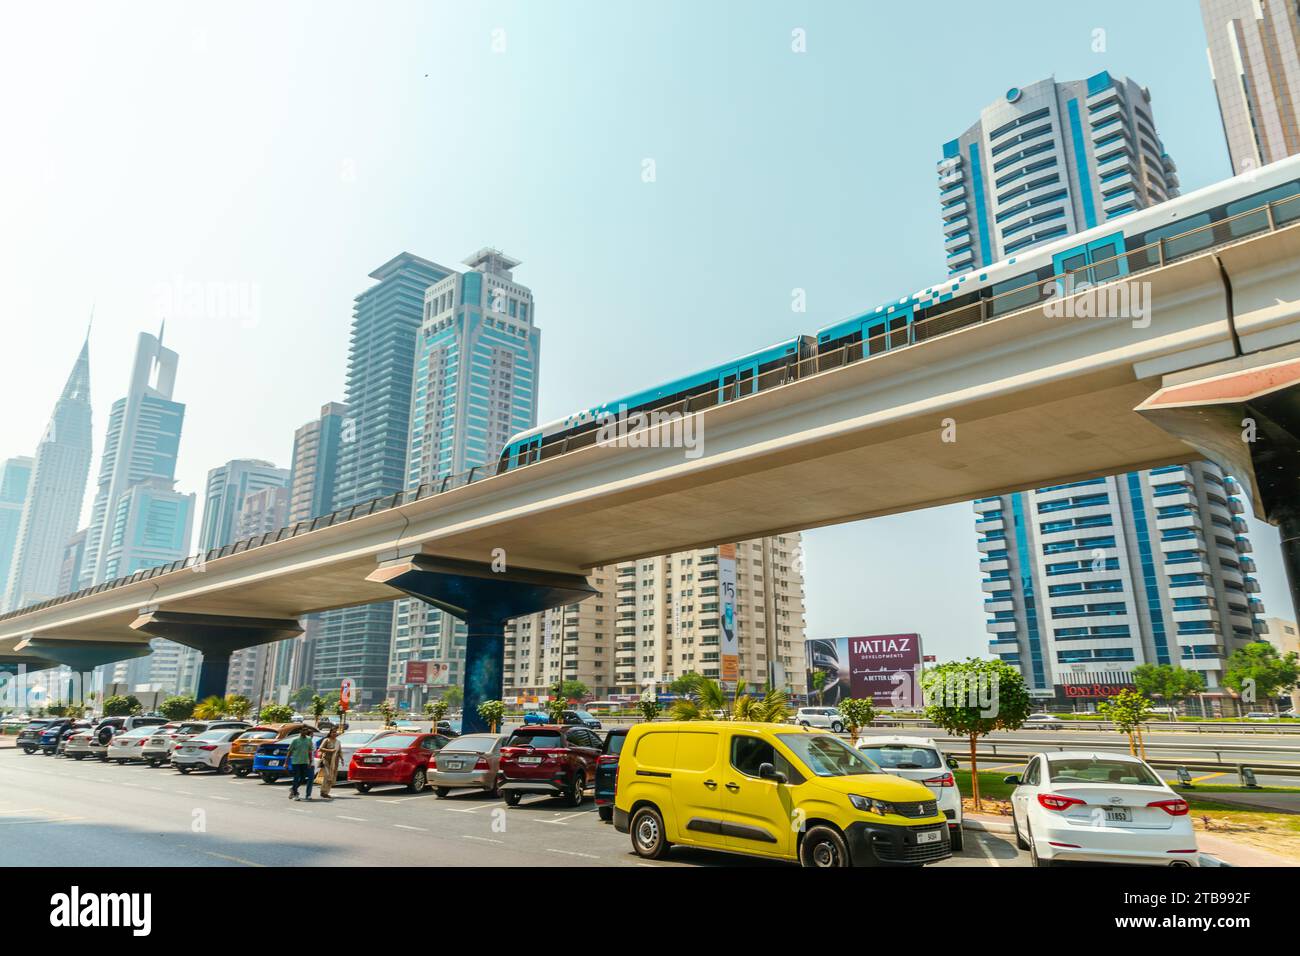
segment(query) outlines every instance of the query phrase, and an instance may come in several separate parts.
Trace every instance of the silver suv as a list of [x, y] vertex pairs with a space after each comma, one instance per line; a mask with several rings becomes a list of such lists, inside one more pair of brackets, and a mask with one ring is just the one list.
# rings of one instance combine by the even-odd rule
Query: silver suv
[[843, 719], [837, 709], [833, 707], [801, 707], [791, 719], [792, 722], [802, 726], [828, 729], [836, 733], [841, 733], [844, 729]]

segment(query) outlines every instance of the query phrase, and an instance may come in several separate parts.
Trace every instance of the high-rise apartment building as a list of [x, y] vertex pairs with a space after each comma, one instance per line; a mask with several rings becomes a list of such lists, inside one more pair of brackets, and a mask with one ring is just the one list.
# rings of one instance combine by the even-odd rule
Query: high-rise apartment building
[[[353, 440], [341, 442], [332, 510], [399, 492], [405, 487], [407, 451], [411, 433], [411, 402], [417, 340], [423, 318], [426, 289], [453, 273], [451, 269], [403, 252], [369, 274], [376, 282], [355, 298], [349, 351], [346, 397]], [[319, 638], [314, 641], [311, 684], [319, 691], [337, 689], [344, 677], [355, 681], [359, 708], [370, 706], [385, 698], [393, 621], [393, 601], [327, 612], [321, 618]]]
[[[463, 260], [469, 271], [447, 275], [427, 288], [423, 297], [423, 315], [416, 343], [406, 480], [408, 489], [495, 462], [509, 437], [536, 424], [538, 362], [540, 343], [532, 292], [512, 277], [519, 261], [487, 247]], [[389, 691], [401, 698], [406, 660], [438, 660], [450, 663], [449, 681], [461, 683], [465, 644], [464, 623], [415, 599], [402, 599], [396, 606], [389, 666]]]
[[0, 466], [0, 595], [7, 590], [23, 510], [25, 506], [34, 461], [32, 457], [21, 456], [8, 459]]
[[267, 488], [287, 489], [290, 477], [289, 470], [278, 468], [268, 460], [236, 459], [210, 470], [207, 475], [203, 517], [198, 550], [204, 551], [225, 546], [244, 537], [238, 530], [241, 513], [247, 497]]
[[65, 548], [63, 561], [61, 566], [58, 591], [62, 594], [70, 593], [77, 589], [85, 556], [85, 548], [88, 529], [82, 528], [75, 533], [69, 540]]
[[59, 397], [35, 455], [25, 503], [19, 524], [4, 602], [5, 609], [14, 609], [52, 597], [58, 593], [59, 575], [66, 544], [78, 527], [89, 471], [92, 448], [88, 336]]
[[1083, 80], [1058, 83], [1049, 78], [1025, 87], [1015, 87], [981, 111], [979, 120], [958, 137], [944, 144], [937, 170], [943, 235], [949, 275], [954, 275], [1007, 258], [1019, 250], [1086, 229], [1178, 194], [1176, 165], [1165, 152], [1157, 134], [1148, 91], [1131, 80], [1102, 72]]
[[[991, 653], [1019, 667], [1036, 697], [1062, 703], [1090, 702], [1090, 687], [1128, 684], [1133, 668], [1144, 663], [1166, 663], [1201, 672], [1219, 705], [1231, 707], [1221, 685], [1226, 658], [1235, 648], [1255, 639], [1263, 625], [1239, 489], [1216, 465], [1204, 462], [1063, 484], [975, 501]], [[980, 121], [944, 147], [938, 173], [949, 273], [963, 272], [1177, 195], [1177, 174], [1156, 133], [1148, 92], [1131, 80], [1101, 73], [1082, 81], [1059, 83], [1049, 80], [1013, 90], [981, 112]]]
[[1294, 0], [1201, 0], [1201, 11], [1207, 37], [1207, 56], [1234, 174], [1250, 170], [1300, 152], [1300, 10]]

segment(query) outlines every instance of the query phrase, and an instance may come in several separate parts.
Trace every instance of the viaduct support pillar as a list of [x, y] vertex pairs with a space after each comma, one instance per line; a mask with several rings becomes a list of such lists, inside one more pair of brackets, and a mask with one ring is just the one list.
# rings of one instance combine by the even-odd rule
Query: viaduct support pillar
[[[146, 656], [152, 652], [148, 643], [51, 638], [34, 635], [21, 640], [15, 647], [15, 661], [27, 664], [29, 673], [43, 666], [66, 666], [75, 673], [81, 704], [85, 704], [87, 678], [97, 668], [103, 665]], [[36, 664], [22, 659], [26, 655], [39, 660]]]
[[301, 635], [302, 629], [296, 619], [274, 619], [176, 612], [144, 608], [131, 626], [135, 630], [154, 637], [167, 639], [200, 651], [203, 655], [195, 699], [225, 695], [231, 654], [237, 650]]
[[[462, 733], [488, 731], [488, 724], [477, 714], [480, 703], [502, 699], [505, 622], [510, 619], [578, 602], [596, 593], [582, 575], [521, 568], [496, 571], [488, 564], [418, 554], [383, 562], [367, 579], [387, 584], [467, 623]], [[444, 652], [450, 637], [444, 634]]]

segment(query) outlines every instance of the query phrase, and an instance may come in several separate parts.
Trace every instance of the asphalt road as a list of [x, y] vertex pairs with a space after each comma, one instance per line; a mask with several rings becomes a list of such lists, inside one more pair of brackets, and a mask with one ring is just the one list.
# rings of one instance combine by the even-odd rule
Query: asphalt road
[[[198, 773], [183, 776], [170, 769], [31, 756], [7, 748], [0, 751], [0, 866], [392, 866], [781, 866], [790, 865], [690, 849], [674, 849], [664, 861], [643, 861], [631, 851], [628, 836], [599, 821], [590, 798], [580, 809], [565, 808], [555, 801], [529, 797], [515, 809], [500, 801], [469, 793], [438, 800], [431, 791], [414, 795], [397, 788], [381, 788], [360, 796], [347, 784], [334, 788], [334, 801], [290, 802], [287, 783], [266, 786], [259, 779]], [[967, 832], [965, 850], [941, 866], [1025, 866], [1029, 859], [1004, 835]]]

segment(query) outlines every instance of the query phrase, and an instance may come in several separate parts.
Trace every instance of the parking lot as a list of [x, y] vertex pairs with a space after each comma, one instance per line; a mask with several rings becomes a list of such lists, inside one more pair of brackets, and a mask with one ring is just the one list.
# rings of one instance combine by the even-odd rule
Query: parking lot
[[[290, 802], [287, 782], [267, 786], [258, 779], [201, 773], [183, 776], [171, 769], [26, 755], [12, 748], [0, 749], [0, 865], [91, 866], [277, 866], [336, 865], [359, 866], [426, 865], [489, 866], [782, 866], [789, 865], [688, 849], [674, 849], [664, 861], [645, 861], [632, 853], [628, 836], [599, 821], [590, 797], [580, 808], [566, 808], [556, 801], [528, 796], [517, 808], [507, 808], [503, 801], [467, 792], [440, 800], [430, 791], [413, 795], [400, 788], [378, 788], [363, 796], [346, 783], [335, 787], [333, 801]], [[1027, 855], [1018, 851], [1008, 835], [968, 832], [964, 851], [939, 866], [1027, 866]]]

